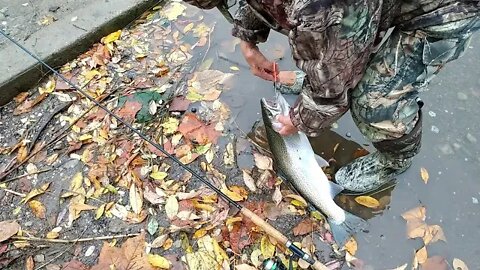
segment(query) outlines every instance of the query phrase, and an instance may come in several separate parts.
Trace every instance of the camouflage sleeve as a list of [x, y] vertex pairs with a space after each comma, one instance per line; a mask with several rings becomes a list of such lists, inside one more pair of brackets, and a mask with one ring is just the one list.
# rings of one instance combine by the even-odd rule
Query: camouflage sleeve
[[241, 39], [242, 40], [253, 43], [265, 42], [269, 34], [270, 28], [259, 18], [256, 15], [249, 5], [247, 4], [245, 0], [241, 0], [239, 3], [239, 7], [235, 15], [234, 26], [232, 31], [232, 35]]
[[297, 65], [306, 75], [302, 91], [290, 113], [293, 124], [300, 130], [311, 136], [318, 136], [321, 129], [328, 127], [345, 113], [349, 108], [348, 89], [353, 88], [361, 78], [369, 57], [372, 51], [378, 28], [381, 11], [380, 1], [361, 1], [353, 0], [341, 1], [337, 5], [327, 4], [321, 0], [312, 0], [306, 6], [294, 7], [293, 13], [298, 25], [290, 32], [289, 37], [292, 49], [292, 53]]

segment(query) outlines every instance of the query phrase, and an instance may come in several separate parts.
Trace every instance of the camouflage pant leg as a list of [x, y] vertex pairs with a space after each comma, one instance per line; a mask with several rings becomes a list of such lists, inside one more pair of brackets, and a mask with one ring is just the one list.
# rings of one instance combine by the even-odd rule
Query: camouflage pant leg
[[399, 30], [394, 31], [390, 37], [382, 46], [369, 63], [363, 78], [351, 94], [351, 113], [359, 129], [367, 139], [373, 142], [378, 142], [397, 139], [411, 132], [418, 120], [419, 116], [418, 112], [420, 108], [416, 100], [420, 92], [426, 89], [428, 83], [440, 70], [445, 64], [460, 57], [468, 45], [473, 32], [480, 27], [480, 21], [478, 16], [453, 23], [446, 24], [415, 31], [406, 32]]

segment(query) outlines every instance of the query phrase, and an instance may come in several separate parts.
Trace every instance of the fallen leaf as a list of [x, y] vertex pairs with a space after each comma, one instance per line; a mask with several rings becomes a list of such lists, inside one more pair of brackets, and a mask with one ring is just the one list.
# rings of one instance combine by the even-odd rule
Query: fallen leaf
[[256, 153], [254, 153], [254, 156], [255, 164], [259, 169], [264, 170], [273, 170], [273, 160], [269, 157]]
[[257, 187], [256, 186], [255, 181], [247, 170], [244, 169], [242, 170], [243, 174], [243, 178], [244, 182], [248, 189], [252, 191], [252, 192], [256, 192], [257, 191]]
[[30, 191], [21, 201], [21, 203], [26, 203], [30, 200], [37, 196], [42, 194], [46, 192], [50, 185], [50, 181], [49, 183], [43, 184], [40, 188], [36, 188]]
[[145, 234], [143, 233], [138, 236], [127, 239], [122, 245], [121, 248], [115, 247], [111, 247], [109, 243], [105, 242], [101, 250], [97, 264], [93, 266], [90, 270], [121, 269], [130, 269], [135, 265], [135, 269], [150, 270], [156, 269], [149, 263], [147, 254], [145, 252]]
[[437, 242], [439, 240], [446, 242], [446, 239], [442, 228], [438, 225], [431, 225], [429, 226], [428, 226], [423, 237], [424, 243], [426, 245]]
[[150, 235], [154, 235], [157, 231], [159, 227], [158, 220], [157, 222], [156, 218], [151, 218], [147, 225], [147, 230]]
[[28, 203], [28, 205], [31, 209], [34, 215], [38, 218], [43, 219], [45, 218], [46, 210], [45, 206], [39, 201], [35, 200], [30, 200]]
[[276, 186], [275, 190], [272, 196], [273, 203], [274, 201], [276, 205], [280, 204], [280, 201], [281, 203], [283, 197], [279, 186]]
[[26, 270], [33, 270], [35, 265], [34, 263], [33, 256], [28, 256], [26, 260], [25, 267]]
[[[359, 196], [355, 198], [355, 201], [359, 204], [369, 208], [378, 208], [380, 205], [379, 201], [376, 199], [372, 197], [368, 196]], [[354, 255], [353, 253], [352, 255]]]
[[19, 94], [15, 97], [14, 96], [14, 100], [17, 104], [21, 103], [26, 100], [26, 99], [29, 95], [29, 92], [23, 92]]
[[285, 197], [286, 198], [294, 199], [290, 202], [293, 204], [297, 206], [306, 207], [308, 205], [304, 198], [298, 195], [294, 194], [289, 194], [285, 195]]
[[415, 221], [419, 220], [421, 221], [425, 221], [426, 215], [426, 211], [425, 207], [421, 206], [414, 208], [402, 214], [402, 216], [407, 222], [410, 221]]
[[169, 117], [165, 122], [160, 125], [163, 127], [163, 132], [165, 135], [169, 135], [175, 133], [177, 130], [179, 126], [179, 120], [173, 117]]
[[147, 257], [147, 259], [151, 266], [160, 268], [165, 269], [169, 269], [171, 265], [170, 261], [168, 260], [164, 257], [159, 255], [153, 254], [148, 254]]
[[120, 30], [117, 31], [112, 33], [103, 38], [102, 39], [102, 43], [105, 44], [111, 43], [117, 40], [121, 37], [122, 31]]
[[268, 236], [266, 235], [264, 235], [261, 239], [260, 249], [264, 258], [270, 258], [274, 256], [275, 252], [275, 245], [272, 244], [269, 240]]
[[421, 265], [421, 270], [446, 270], [450, 269], [447, 262], [443, 257], [439, 256], [433, 256], [429, 258]]
[[230, 69], [234, 71], [239, 71], [240, 69], [236, 66], [231, 66]]
[[416, 261], [420, 264], [421, 264], [425, 263], [428, 257], [428, 255], [427, 251], [426, 246], [424, 246], [416, 252], [415, 257]]
[[408, 264], [409, 263], [406, 263], [402, 265], [393, 269], [388, 269], [391, 270], [405, 270], [407, 268]]
[[140, 192], [140, 190], [136, 187], [134, 183], [132, 183], [130, 187], [129, 196], [130, 206], [131, 206], [134, 213], [139, 215], [142, 210], [143, 204], [143, 196]]
[[153, 240], [150, 246], [153, 248], [158, 248], [162, 247], [168, 238], [168, 234], [164, 234], [158, 237]]
[[240, 265], [235, 265], [235, 269], [238, 270], [256, 270], [257, 268], [247, 264], [238, 264]]
[[138, 112], [142, 108], [142, 104], [138, 102], [129, 100], [125, 102], [125, 104], [117, 111], [117, 115], [123, 119], [124, 121], [131, 122], [135, 119], [135, 117]]
[[2, 242], [8, 239], [12, 236], [16, 234], [19, 230], [20, 229], [20, 225], [14, 220], [10, 220], [6, 221], [1, 221], [0, 224], [0, 242]]
[[48, 96], [47, 95], [46, 93], [42, 94], [41, 94], [32, 99], [32, 98], [29, 99], [23, 102], [23, 103], [14, 109], [13, 115], [18, 115], [29, 112], [33, 109], [34, 105], [35, 106]]
[[178, 128], [178, 131], [182, 133], [184, 137], [197, 143], [203, 145], [210, 143], [216, 143], [217, 139], [220, 135], [220, 134], [215, 128], [213, 124], [209, 124], [207, 125], [198, 119], [197, 115], [192, 113], [186, 113], [183, 118], [181, 123]]
[[424, 168], [422, 166], [420, 173], [421, 173], [421, 177], [425, 184], [427, 184], [427, 183], [429, 179], [429, 175], [428, 171]]
[[186, 9], [186, 6], [178, 2], [173, 2], [163, 10], [163, 12], [166, 18], [170, 21], [176, 20], [179, 16], [183, 14]]
[[233, 145], [230, 141], [230, 143], [228, 143], [226, 147], [226, 151], [224, 154], [224, 165], [229, 166], [229, 165], [233, 165], [235, 162], [235, 155], [233, 149]]
[[17, 154], [17, 160], [18, 162], [22, 162], [26, 159], [28, 155], [28, 151], [26, 146], [21, 146], [18, 151]]
[[179, 209], [179, 205], [177, 200], [175, 196], [173, 195], [171, 196], [169, 196], [166, 201], [165, 210], [166, 214], [169, 219], [173, 219], [177, 214]]
[[352, 255], [355, 255], [358, 248], [358, 246], [356, 240], [352, 237], [345, 243], [344, 248], [344, 249]]
[[187, 110], [188, 110], [190, 103], [191, 103], [190, 100], [186, 99], [185, 96], [178, 96], [174, 98], [173, 99], [170, 104], [169, 109], [170, 112], [174, 111], [183, 112]]
[[304, 219], [298, 224], [294, 227], [293, 232], [295, 236], [300, 236], [308, 234], [312, 232], [318, 228], [318, 224], [314, 221], [311, 219]]
[[453, 266], [454, 270], [468, 270], [468, 268], [466, 264], [461, 260], [457, 258], [454, 258], [453, 261]]
[[88, 268], [86, 265], [79, 261], [75, 259], [70, 260], [72, 261], [66, 263], [62, 266], [60, 270], [89, 270], [89, 266]]
[[241, 192], [236, 192], [231, 190], [227, 187], [225, 187], [220, 190], [227, 195], [231, 199], [237, 202], [242, 201], [247, 197], [245, 195], [240, 193]]

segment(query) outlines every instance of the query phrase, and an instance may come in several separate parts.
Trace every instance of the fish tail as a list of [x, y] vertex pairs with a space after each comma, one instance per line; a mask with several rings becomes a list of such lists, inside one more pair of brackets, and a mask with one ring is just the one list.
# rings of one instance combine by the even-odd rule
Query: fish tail
[[356, 233], [367, 228], [368, 224], [365, 220], [346, 211], [345, 212], [345, 221], [340, 224], [331, 219], [327, 219], [330, 226], [334, 239], [341, 248], [350, 238], [352, 236]]

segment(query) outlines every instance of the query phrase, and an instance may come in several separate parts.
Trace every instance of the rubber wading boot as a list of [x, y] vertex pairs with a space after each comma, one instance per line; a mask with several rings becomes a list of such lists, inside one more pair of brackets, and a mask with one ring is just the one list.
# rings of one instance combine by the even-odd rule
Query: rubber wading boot
[[422, 121], [422, 114], [419, 110], [419, 117], [415, 127], [409, 134], [405, 135], [398, 139], [378, 142], [373, 144], [377, 151], [356, 159], [338, 170], [335, 175], [335, 181], [347, 190], [355, 192], [364, 193], [376, 190], [389, 182], [394, 180], [396, 176], [404, 172], [411, 166], [413, 156], [419, 152], [421, 145]]

